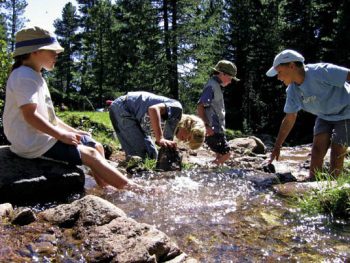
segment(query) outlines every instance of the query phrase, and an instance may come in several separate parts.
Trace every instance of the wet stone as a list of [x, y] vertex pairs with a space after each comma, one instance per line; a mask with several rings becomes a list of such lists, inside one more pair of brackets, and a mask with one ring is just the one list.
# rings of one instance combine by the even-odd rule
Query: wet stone
[[31, 209], [27, 208], [25, 208], [19, 211], [16, 211], [12, 220], [12, 224], [22, 226], [27, 225], [35, 221], [36, 221], [36, 217], [34, 213]]
[[52, 244], [53, 243], [47, 242], [36, 242], [38, 243], [34, 243], [30, 244], [31, 250], [36, 253], [47, 254], [53, 254], [57, 252], [57, 247]]
[[156, 169], [162, 171], [180, 171], [182, 167], [182, 156], [179, 151], [180, 150], [165, 147], [161, 147], [158, 154], [158, 157], [156, 165]]
[[275, 166], [271, 163], [268, 164], [263, 166], [263, 171], [267, 173], [276, 173], [276, 171]]
[[0, 204], [0, 218], [2, 217], [6, 217], [10, 216], [13, 212], [13, 206], [9, 203], [3, 203], [5, 204]]

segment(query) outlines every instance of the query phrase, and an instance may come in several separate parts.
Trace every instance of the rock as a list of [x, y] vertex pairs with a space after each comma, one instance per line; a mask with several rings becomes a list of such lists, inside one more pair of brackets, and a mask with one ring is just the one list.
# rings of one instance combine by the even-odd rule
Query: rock
[[195, 260], [191, 261], [170, 239], [170, 238], [153, 226], [147, 224], [139, 223], [132, 219], [127, 217], [123, 211], [99, 197], [89, 195], [72, 203], [58, 206], [40, 213], [40, 217], [52, 223], [67, 227], [71, 227], [75, 238], [82, 241], [83, 250], [83, 257], [88, 262], [166, 262], [170, 260], [175, 260], [172, 262], [198, 262]]
[[229, 141], [229, 145], [232, 150], [238, 150], [246, 152], [249, 151], [256, 154], [263, 154], [266, 152], [266, 148], [262, 141], [258, 138], [254, 136], [249, 136], [251, 137], [241, 138], [237, 138]]
[[22, 226], [27, 225], [35, 221], [36, 221], [36, 216], [32, 210], [28, 208], [25, 208], [18, 211], [15, 211], [15, 213], [12, 219], [11, 223], [15, 225], [19, 225]]
[[281, 185], [277, 185], [273, 186], [274, 191], [278, 194], [282, 196], [289, 197], [299, 197], [311, 191], [312, 190], [320, 190], [336, 186], [336, 182], [334, 181], [318, 181], [314, 182], [292, 182]]
[[273, 174], [269, 173], [258, 173], [260, 174], [252, 173], [245, 173], [245, 178], [253, 183], [258, 187], [266, 188], [278, 184], [297, 181], [297, 179], [290, 173], [277, 173]]
[[263, 166], [263, 171], [267, 173], [276, 173], [276, 171], [275, 166], [271, 163], [268, 164]]
[[147, 168], [145, 167], [143, 159], [139, 156], [135, 156], [137, 155], [133, 156], [129, 156], [127, 157], [126, 168], [126, 172], [131, 175], [143, 172], [143, 171], [147, 171]]
[[84, 191], [85, 176], [83, 172], [80, 168], [61, 162], [52, 161], [39, 158], [35, 159], [27, 159], [19, 157], [11, 152], [8, 146], [0, 146], [0, 165], [1, 169], [0, 182], [0, 202], [9, 202], [19, 204], [27, 204], [39, 201], [47, 201], [65, 198], [73, 193], [80, 193]]
[[0, 204], [0, 220], [3, 217], [8, 217], [12, 215], [13, 213], [13, 206], [9, 203], [3, 203], [5, 204]]
[[63, 227], [70, 227], [76, 225], [81, 225], [85, 226], [94, 225], [103, 225], [108, 223], [114, 219], [118, 217], [125, 217], [126, 215], [123, 211], [115, 206], [109, 202], [99, 197], [91, 195], [88, 195], [83, 198], [75, 201], [70, 204], [64, 204], [44, 211], [39, 215], [45, 220]]
[[182, 167], [182, 155], [181, 155], [179, 150], [167, 147], [161, 147], [158, 154], [158, 157], [156, 165], [156, 169], [162, 171], [180, 171]]

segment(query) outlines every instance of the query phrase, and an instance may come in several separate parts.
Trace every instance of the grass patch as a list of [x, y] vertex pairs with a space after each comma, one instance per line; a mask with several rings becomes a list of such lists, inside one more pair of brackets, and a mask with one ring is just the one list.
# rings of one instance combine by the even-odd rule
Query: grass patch
[[185, 163], [184, 161], [182, 164], [182, 170], [191, 170], [196, 167], [196, 164], [191, 163], [187, 162]]
[[148, 170], [152, 170], [152, 171], [156, 169], [156, 165], [157, 161], [158, 160], [154, 159], [147, 158], [144, 160], [143, 167]]
[[348, 173], [345, 173], [339, 176], [335, 181], [335, 185], [333, 184], [334, 180], [329, 174], [320, 172], [316, 174], [317, 181], [324, 181], [328, 182], [325, 187], [321, 190], [314, 190], [309, 193], [298, 199], [298, 205], [302, 211], [311, 214], [315, 214], [320, 213], [328, 215], [335, 218], [350, 219], [350, 177]]

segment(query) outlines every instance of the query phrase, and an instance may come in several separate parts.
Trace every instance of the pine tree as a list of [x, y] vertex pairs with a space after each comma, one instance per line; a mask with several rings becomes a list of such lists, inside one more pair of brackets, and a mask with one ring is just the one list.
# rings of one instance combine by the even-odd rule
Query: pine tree
[[65, 99], [65, 103], [69, 102], [70, 109], [75, 105], [75, 97], [79, 85], [78, 78], [77, 66], [79, 58], [78, 50], [80, 45], [79, 40], [79, 36], [77, 32], [79, 24], [79, 20], [76, 9], [71, 3], [67, 3], [62, 11], [62, 19], [58, 19], [54, 21], [55, 31], [59, 42], [64, 49], [64, 52], [59, 55], [55, 71], [53, 71], [53, 76], [49, 79], [53, 80], [50, 86], [57, 91], [60, 98], [55, 98], [55, 102], [61, 102], [61, 100]]
[[6, 0], [3, 7], [6, 11], [5, 17], [7, 21], [7, 25], [9, 32], [8, 31], [9, 38], [8, 36], [9, 42], [8, 42], [10, 50], [12, 52], [13, 52], [15, 47], [15, 36], [16, 32], [23, 28], [24, 24], [27, 21], [21, 16], [23, 16], [25, 9], [27, 5], [27, 1], [25, 0]]
[[195, 113], [196, 104], [202, 91], [204, 85], [208, 80], [215, 64], [223, 57], [224, 49], [221, 40], [226, 23], [223, 19], [223, 10], [224, 6], [223, 1], [218, 0], [202, 1], [187, 1], [185, 5], [182, 5], [178, 32], [180, 49], [178, 62], [181, 70], [179, 75], [180, 91], [180, 97], [183, 102], [186, 111]]

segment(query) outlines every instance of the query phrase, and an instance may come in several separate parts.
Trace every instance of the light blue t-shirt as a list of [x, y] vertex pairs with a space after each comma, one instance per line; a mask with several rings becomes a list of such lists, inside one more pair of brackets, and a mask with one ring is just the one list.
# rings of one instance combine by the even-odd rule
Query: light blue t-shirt
[[315, 115], [322, 119], [330, 121], [335, 121], [347, 119], [350, 119], [350, 85], [346, 81], [347, 75], [349, 71], [347, 68], [342, 67], [327, 63], [319, 63], [315, 64], [309, 64], [305, 65], [305, 77], [304, 81], [300, 86], [293, 82], [286, 88], [287, 97], [283, 112], [290, 113], [295, 113], [302, 109]]

